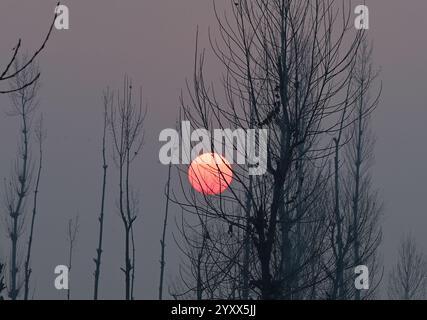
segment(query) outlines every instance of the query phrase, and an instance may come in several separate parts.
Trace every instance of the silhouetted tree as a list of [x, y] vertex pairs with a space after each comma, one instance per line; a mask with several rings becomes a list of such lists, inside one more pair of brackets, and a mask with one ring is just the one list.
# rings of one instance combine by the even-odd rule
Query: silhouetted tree
[[[31, 186], [32, 172], [33, 163], [31, 157], [31, 123], [33, 115], [38, 106], [38, 100], [37, 96], [39, 89], [39, 83], [37, 80], [33, 81], [39, 73], [37, 65], [33, 63], [29, 66], [18, 73], [11, 80], [11, 87], [20, 88], [9, 93], [11, 106], [7, 114], [10, 116], [19, 118], [20, 128], [19, 135], [18, 154], [13, 171], [9, 180], [5, 185], [5, 193], [4, 200], [7, 211], [8, 231], [11, 242], [10, 279], [9, 297], [13, 300], [17, 299], [22, 283], [19, 283], [20, 268], [18, 246], [19, 240], [25, 230], [24, 225], [26, 210], [26, 203]], [[21, 69], [21, 65], [27, 64], [25, 57], [21, 64], [17, 58], [15, 58], [14, 67], [15, 72]], [[31, 85], [25, 85], [31, 82]]]
[[[50, 37], [57, 17], [56, 11], [47, 33], [40, 47], [30, 56], [20, 64], [18, 60], [22, 43], [20, 38], [12, 50], [13, 52], [10, 59], [6, 64], [4, 68], [0, 69], [0, 86], [9, 84], [10, 88], [0, 89], [0, 94], [11, 94], [12, 99], [20, 96], [23, 97], [34, 89], [38, 87], [37, 83], [40, 77], [37, 66], [35, 64], [36, 59], [45, 48]], [[18, 177], [18, 181], [20, 185], [19, 191], [17, 188], [16, 181], [10, 181], [5, 186], [8, 190], [5, 191], [5, 202], [7, 211], [11, 220], [8, 229], [8, 235], [11, 240], [11, 264], [10, 268], [11, 280], [11, 287], [9, 291], [9, 297], [13, 300], [17, 298], [19, 293], [18, 274], [19, 269], [17, 259], [17, 244], [20, 231], [21, 233], [20, 217], [22, 218], [23, 212], [20, 212], [28, 188], [27, 183], [27, 159], [23, 157], [20, 169], [16, 168], [16, 170], [20, 170], [23, 175]], [[29, 261], [31, 250], [30, 242], [27, 252], [27, 262], [25, 268], [25, 298], [28, 298], [28, 285], [30, 274]], [[21, 150], [21, 156], [27, 156], [25, 148], [25, 136], [29, 137], [24, 126], [22, 133], [24, 141], [22, 141], [24, 150]], [[21, 102], [21, 114], [25, 108], [23, 104], [27, 104], [24, 98]], [[4, 277], [0, 284], [1, 289], [0, 292], [4, 289]], [[5, 265], [1, 265], [2, 272], [4, 272]], [[32, 230], [30, 238], [32, 242]], [[26, 116], [21, 115], [24, 120]], [[17, 193], [13, 196], [14, 191]]]
[[[188, 84], [189, 104], [182, 99], [183, 119], [190, 121], [193, 128], [214, 129], [238, 128], [249, 129], [267, 129], [269, 133], [267, 151], [256, 141], [255, 150], [266, 151], [267, 172], [263, 175], [249, 177], [249, 165], [232, 164], [233, 184], [222, 194], [215, 196], [193, 195], [182, 182], [183, 198], [174, 199], [186, 212], [218, 221], [219, 225], [228, 225], [235, 229], [243, 230], [244, 239], [249, 240], [236, 263], [242, 263], [243, 278], [238, 287], [247, 296], [264, 299], [301, 299], [323, 294], [321, 288], [316, 294], [310, 289], [327, 280], [321, 258], [331, 245], [328, 238], [328, 211], [323, 199], [328, 198], [328, 186], [331, 174], [328, 164], [335, 147], [329, 138], [354, 123], [356, 94], [350, 90], [352, 73], [363, 36], [363, 30], [354, 32], [351, 5], [333, 0], [297, 1], [252, 1], [231, 1], [232, 17], [222, 18], [215, 8], [221, 41], [211, 39], [212, 48], [224, 68], [223, 95], [219, 97], [216, 89], [209, 85], [204, 76], [204, 53], [196, 52], [193, 82]], [[238, 153], [237, 142], [233, 141], [234, 148]], [[344, 107], [348, 111], [343, 115]]]
[[373, 187], [371, 169], [374, 158], [375, 139], [372, 131], [371, 116], [378, 104], [382, 89], [378, 87], [378, 92], [373, 95], [379, 71], [374, 68], [372, 61], [372, 47], [365, 38], [359, 49], [354, 71], [352, 84], [357, 96], [356, 104], [355, 120], [349, 128], [347, 140], [351, 141], [346, 144], [345, 151], [347, 174], [344, 191], [347, 205], [346, 209], [350, 214], [350, 232], [352, 240], [352, 268], [361, 265], [366, 265], [370, 268], [371, 282], [369, 292], [363, 295], [360, 290], [355, 290], [354, 299], [368, 298], [373, 294], [380, 278], [374, 276], [380, 275], [377, 252], [381, 241], [382, 235], [380, 224], [380, 217], [382, 213], [382, 203], [377, 190]]
[[[331, 219], [331, 244], [333, 260], [332, 285], [331, 299], [345, 299], [345, 281], [344, 276], [347, 264], [346, 265], [347, 255], [351, 243], [350, 238], [346, 232], [345, 225], [345, 213], [343, 213], [341, 193], [342, 189], [340, 157], [340, 152], [342, 140], [344, 119], [349, 106], [346, 102], [343, 109], [340, 129], [336, 137], [333, 138], [334, 150], [333, 189], [333, 201]], [[349, 90], [351, 82], [349, 82], [347, 93], [347, 97], [348, 99]]]
[[[331, 255], [327, 255], [326, 259], [332, 256], [333, 262], [328, 274], [331, 278], [331, 287], [327, 298], [336, 299], [367, 299], [373, 295], [380, 279], [375, 276], [380, 275], [377, 252], [381, 239], [380, 217], [382, 210], [382, 204], [377, 191], [373, 187], [371, 180], [371, 167], [374, 156], [374, 140], [371, 127], [370, 116], [378, 104], [381, 88], [372, 98], [370, 90], [377, 89], [375, 81], [378, 75], [373, 66], [371, 56], [372, 51], [365, 36], [358, 50], [354, 66], [351, 70], [351, 79], [349, 83], [347, 96], [353, 96], [357, 98], [350, 100], [353, 105], [347, 105], [343, 110], [342, 119], [345, 119], [348, 107], [356, 110], [350, 116], [353, 120], [347, 128], [343, 128], [334, 140], [335, 150], [334, 162], [333, 203], [330, 228]], [[368, 265], [371, 277], [370, 290], [362, 295], [360, 290], [356, 290], [354, 286], [354, 268], [359, 265]]]
[[113, 95], [108, 89], [103, 93], [104, 111], [104, 123], [103, 127], [102, 148], [102, 158], [103, 163], [102, 167], [103, 171], [102, 185], [101, 200], [100, 214], [98, 219], [99, 223], [99, 231], [98, 246], [96, 251], [98, 255], [94, 259], [95, 264], [94, 281], [94, 300], [98, 299], [99, 280], [101, 268], [101, 260], [103, 249], [102, 250], [103, 238], [103, 228], [104, 224], [105, 204], [106, 191], [107, 173], [107, 169], [108, 167], [106, 157], [106, 136], [108, 116], [108, 111], [111, 107], [114, 99]]
[[24, 299], [28, 301], [29, 291], [29, 284], [32, 271], [31, 266], [31, 257], [32, 247], [34, 232], [34, 228], [37, 214], [38, 204], [39, 189], [41, 177], [43, 162], [43, 143], [46, 138], [46, 133], [43, 127], [43, 117], [41, 117], [37, 126], [35, 130], [35, 135], [38, 145], [38, 149], [39, 154], [38, 165], [34, 190], [32, 211], [30, 227], [28, 243], [26, 256], [25, 263], [25, 270]]
[[143, 126], [146, 113], [143, 109], [142, 104], [142, 89], [140, 93], [139, 102], [134, 102], [132, 82], [125, 76], [123, 93], [117, 92], [117, 103], [111, 106], [109, 113], [108, 122], [112, 134], [113, 146], [113, 156], [119, 171], [119, 184], [118, 201], [119, 213], [122, 220], [125, 231], [125, 237], [124, 242], [125, 248], [125, 265], [120, 269], [124, 272], [125, 278], [125, 296], [126, 300], [132, 299], [134, 277], [135, 255], [135, 246], [133, 234], [133, 226], [137, 217], [138, 209], [138, 199], [132, 189], [131, 184], [131, 165], [141, 151], [143, 144]]
[[398, 260], [389, 275], [389, 280], [388, 295], [389, 299], [402, 300], [417, 300], [426, 298], [427, 261], [425, 256], [418, 247], [414, 238], [409, 235], [401, 240], [398, 256]]

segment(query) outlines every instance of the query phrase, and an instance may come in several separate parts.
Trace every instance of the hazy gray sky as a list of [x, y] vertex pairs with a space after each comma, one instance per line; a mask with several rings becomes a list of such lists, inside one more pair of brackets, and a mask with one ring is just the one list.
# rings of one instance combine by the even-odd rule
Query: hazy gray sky
[[[65, 231], [68, 219], [79, 212], [81, 225], [76, 251], [71, 281], [72, 295], [77, 298], [92, 298], [94, 257], [97, 240], [97, 218], [99, 210], [101, 179], [102, 90], [108, 85], [113, 88], [121, 85], [124, 72], [133, 78], [135, 85], [142, 84], [149, 109], [143, 155], [135, 164], [133, 183], [141, 193], [141, 214], [137, 221], [136, 299], [156, 299], [159, 273], [159, 241], [164, 209], [163, 189], [168, 169], [158, 162], [158, 134], [162, 129], [174, 126], [178, 110], [180, 90], [185, 87], [185, 77], [191, 77], [194, 51], [196, 25], [199, 25], [202, 45], [208, 47], [207, 37], [208, 27], [215, 27], [211, 0], [80, 0], [64, 1], [70, 10], [70, 31], [56, 31], [39, 61], [42, 72], [41, 109], [44, 114], [48, 133], [45, 149], [45, 168], [42, 178], [40, 198], [40, 214], [37, 222], [34, 246], [33, 275], [37, 298], [63, 298], [66, 293], [57, 291], [53, 285], [55, 265], [66, 264], [67, 248]], [[412, 231], [426, 251], [427, 212], [425, 206], [427, 171], [425, 167], [427, 160], [426, 140], [427, 94], [425, 77], [427, 73], [427, 43], [425, 39], [427, 4], [426, 0], [372, 0], [367, 2], [371, 15], [370, 37], [374, 42], [374, 63], [382, 68], [381, 77], [384, 87], [380, 106], [375, 115], [373, 126], [377, 137], [374, 177], [385, 204], [383, 254], [386, 267], [394, 261], [397, 243], [404, 232]], [[41, 0], [0, 0], [0, 65], [4, 65], [18, 37], [22, 37], [24, 48], [30, 51], [39, 45], [51, 20], [55, 1]], [[123, 298], [123, 275], [119, 268], [123, 265], [122, 224], [115, 211], [114, 196], [109, 196], [106, 216], [104, 258], [101, 283], [101, 298]], [[16, 120], [6, 117], [4, 113], [9, 102], [3, 95], [0, 99], [0, 178], [8, 177], [16, 149]], [[169, 234], [167, 250], [167, 281], [176, 274], [178, 264], [176, 247]], [[212, 59], [207, 62], [207, 72], [214, 81], [219, 75], [216, 61]], [[9, 248], [1, 228], [0, 252], [6, 257]], [[109, 195], [116, 186], [115, 176], [109, 175]], [[227, 0], [216, 0], [219, 7]]]

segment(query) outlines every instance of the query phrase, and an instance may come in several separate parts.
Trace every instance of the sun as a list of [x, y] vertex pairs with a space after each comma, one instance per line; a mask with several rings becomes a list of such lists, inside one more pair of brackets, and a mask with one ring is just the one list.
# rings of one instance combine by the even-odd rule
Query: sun
[[228, 188], [232, 181], [233, 176], [230, 164], [224, 157], [216, 153], [204, 153], [193, 160], [188, 171], [188, 176], [191, 186], [198, 192], [207, 195], [216, 195], [222, 193]]

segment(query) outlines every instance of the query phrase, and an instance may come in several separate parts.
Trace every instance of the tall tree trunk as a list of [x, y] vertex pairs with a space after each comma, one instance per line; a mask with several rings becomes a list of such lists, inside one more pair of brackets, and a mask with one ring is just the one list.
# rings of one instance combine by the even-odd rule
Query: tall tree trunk
[[135, 279], [136, 253], [135, 245], [134, 232], [133, 225], [131, 228], [131, 240], [132, 254], [132, 258], [131, 285], [131, 291], [130, 296], [131, 294], [131, 300], [134, 300], [134, 289]]
[[336, 239], [334, 239], [336, 244], [336, 258], [334, 286], [333, 290], [332, 299], [343, 299], [344, 272], [344, 256], [343, 240], [342, 219], [340, 211], [339, 196], [340, 198], [339, 171], [339, 139], [334, 139], [335, 147], [334, 170], [334, 212], [336, 227]]
[[129, 149], [126, 145], [126, 176], [125, 181], [126, 203], [126, 207], [128, 226], [126, 233], [126, 262], [127, 260], [126, 267], [126, 294], [127, 300], [132, 300], [132, 278], [133, 260], [131, 257], [131, 251], [133, 227], [131, 210], [130, 205], [130, 188], [129, 184], [130, 182], [129, 178], [130, 168], [130, 160]]
[[115, 155], [118, 163], [119, 175], [119, 210], [125, 232], [124, 247], [125, 245], [124, 266], [120, 268], [123, 272], [125, 276], [125, 299], [129, 300], [133, 298], [133, 282], [135, 278], [134, 262], [135, 260], [135, 243], [133, 235], [133, 224], [137, 216], [136, 200], [131, 193], [130, 178], [130, 169], [131, 163], [136, 157], [142, 147], [143, 137], [143, 124], [145, 115], [142, 111], [142, 88], [140, 95], [140, 104], [139, 109], [133, 104], [132, 97], [132, 84], [126, 75], [124, 81], [123, 100], [120, 99], [120, 92], [118, 95], [118, 101], [116, 106], [111, 105], [111, 113], [108, 119], [111, 128]]
[[21, 112], [22, 122], [22, 136], [23, 140], [22, 163], [21, 172], [20, 170], [18, 179], [19, 183], [18, 200], [15, 207], [11, 213], [11, 217], [13, 221], [13, 226], [11, 236], [12, 245], [11, 252], [12, 256], [11, 263], [11, 284], [10, 297], [12, 300], [16, 300], [19, 293], [19, 290], [17, 282], [18, 272], [19, 271], [17, 263], [18, 245], [18, 237], [19, 218], [23, 213], [23, 202], [28, 189], [27, 182], [28, 158], [29, 154], [28, 145], [29, 144], [28, 137], [27, 117], [26, 102], [21, 94], [21, 104], [22, 108]]
[[43, 142], [44, 136], [43, 129], [42, 120], [40, 120], [40, 125], [38, 134], [39, 150], [39, 166], [38, 166], [36, 182], [34, 192], [33, 205], [31, 222], [30, 229], [25, 265], [24, 300], [28, 300], [29, 294], [29, 285], [31, 273], [32, 271], [30, 266], [32, 245], [33, 241], [34, 228], [37, 211], [37, 204], [39, 189], [40, 180], [41, 176], [43, 159]]
[[125, 228], [125, 268], [121, 270], [123, 270], [125, 274], [125, 299], [129, 301], [131, 297], [130, 292], [130, 273], [131, 269], [130, 252], [130, 228], [126, 227]]
[[[354, 266], [361, 264], [360, 257], [360, 246], [359, 225], [359, 213], [360, 191], [360, 181], [361, 177], [360, 170], [361, 172], [362, 152], [363, 124], [363, 93], [361, 93], [360, 99], [360, 103], [358, 112], [357, 125], [356, 157], [354, 165], [355, 165], [355, 186], [353, 198], [353, 231], [354, 243], [353, 247], [354, 251]], [[355, 295], [355, 300], [360, 300], [361, 298], [360, 290], [356, 290]], [[364, 84], [362, 79], [361, 86], [361, 91], [363, 91]]]
[[281, 232], [281, 271], [282, 293], [283, 299], [287, 300], [291, 299], [291, 287], [290, 278], [292, 261], [291, 252], [291, 240], [289, 237], [290, 230], [289, 225], [289, 212], [284, 205], [280, 208], [279, 212]]
[[164, 220], [163, 225], [162, 238], [160, 242], [161, 246], [160, 270], [159, 292], [158, 300], [162, 300], [163, 298], [163, 284], [165, 265], [165, 251], [166, 243], [165, 243], [167, 224], [168, 219], [169, 201], [170, 192], [171, 170], [171, 164], [169, 164], [168, 173], [168, 177], [166, 191], [166, 204]]
[[100, 214], [98, 219], [99, 223], [99, 234], [97, 251], [97, 256], [94, 260], [95, 264], [94, 281], [94, 300], [98, 299], [99, 280], [101, 269], [101, 261], [103, 249], [102, 250], [103, 238], [104, 212], [105, 206], [106, 187], [107, 175], [107, 170], [108, 166], [106, 160], [106, 139], [107, 117], [107, 107], [108, 101], [105, 99], [112, 99], [108, 92], [106, 93], [109, 96], [104, 96], [104, 125], [102, 142], [103, 174], [102, 186], [101, 205]]

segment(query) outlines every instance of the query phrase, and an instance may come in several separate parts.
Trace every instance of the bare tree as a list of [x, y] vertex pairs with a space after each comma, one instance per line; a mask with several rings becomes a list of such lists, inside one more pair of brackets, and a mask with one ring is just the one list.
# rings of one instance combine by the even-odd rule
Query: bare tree
[[[56, 12], [47, 33], [40, 47], [30, 56], [20, 64], [18, 58], [22, 44], [21, 38], [12, 50], [13, 52], [11, 57], [4, 68], [0, 72], [0, 85], [7, 83], [12, 86], [7, 89], [0, 89], [0, 94], [12, 94], [17, 93], [17, 97], [25, 92], [29, 92], [38, 86], [38, 82], [40, 75], [38, 68], [35, 64], [36, 59], [45, 48], [48, 41], [52, 33], [55, 21], [57, 17]], [[22, 166], [24, 176], [17, 177], [21, 186], [20, 190], [16, 189], [18, 199], [13, 200], [12, 190], [14, 182], [10, 181], [5, 187], [10, 189], [6, 193], [6, 206], [13, 225], [9, 225], [8, 235], [11, 239], [12, 246], [11, 255], [11, 287], [9, 291], [9, 297], [13, 299], [17, 299], [19, 292], [17, 274], [19, 270], [17, 264], [17, 243], [21, 227], [19, 220], [22, 216], [21, 207], [27, 191], [26, 181], [27, 177], [26, 166], [27, 159], [23, 159]], [[26, 286], [29, 279], [28, 271], [26, 266], [25, 278]], [[2, 291], [4, 288], [3, 277], [0, 286]], [[31, 252], [31, 248], [27, 250], [27, 258], [29, 252]], [[4, 272], [4, 265], [1, 265], [2, 272]], [[25, 155], [25, 147], [21, 155]], [[24, 136], [29, 132], [22, 132]], [[25, 145], [25, 137], [23, 144]], [[23, 131], [27, 130], [24, 127]], [[57, 6], [60, 4], [58, 1]]]
[[[373, 162], [375, 141], [371, 124], [371, 115], [377, 106], [382, 90], [380, 85], [377, 93], [372, 97], [372, 90], [375, 86], [379, 71], [375, 70], [372, 61], [372, 47], [365, 38], [359, 49], [353, 76], [353, 85], [357, 96], [356, 105], [355, 120], [350, 127], [347, 139], [351, 141], [346, 145], [345, 153], [347, 168], [347, 173], [345, 193], [347, 200], [347, 211], [351, 213], [351, 223], [350, 232], [352, 240], [352, 268], [361, 265], [369, 265], [372, 277], [371, 287], [375, 289], [376, 285], [373, 280], [378, 270], [377, 257], [377, 252], [382, 236], [379, 220], [382, 212], [382, 204], [377, 191], [373, 186], [371, 176], [371, 169]], [[353, 295], [356, 300], [363, 298], [360, 290], [356, 290]], [[366, 297], [375, 292], [372, 288]]]
[[118, 201], [119, 213], [122, 220], [125, 232], [125, 265], [120, 269], [124, 272], [125, 278], [125, 297], [127, 301], [133, 298], [132, 294], [133, 290], [135, 258], [135, 246], [133, 234], [133, 226], [137, 217], [138, 209], [138, 200], [131, 186], [130, 175], [132, 163], [140, 153], [143, 143], [143, 125], [146, 113], [143, 109], [142, 104], [142, 90], [140, 91], [139, 104], [133, 101], [133, 91], [132, 82], [125, 76], [123, 92], [122, 95], [118, 91], [117, 98], [117, 103], [111, 106], [108, 119], [108, 123], [111, 130], [113, 142], [113, 153], [114, 159], [119, 171], [119, 184]]
[[[71, 219], [68, 221], [67, 238], [69, 246], [68, 255], [68, 270], [69, 274], [71, 274], [72, 264], [73, 255], [75, 247], [75, 243], [77, 238], [77, 236], [79, 229], [79, 217], [78, 215], [74, 218], [76, 219]], [[67, 291], [67, 300], [70, 300], [71, 292], [71, 290], [70, 285]]]
[[417, 300], [426, 298], [427, 261], [425, 255], [420, 250], [415, 240], [410, 234], [401, 240], [398, 256], [398, 260], [389, 275], [389, 280], [388, 295], [389, 299], [402, 300]]
[[[31, 150], [31, 124], [33, 115], [38, 106], [37, 95], [40, 87], [38, 81], [33, 81], [31, 85], [24, 85], [30, 82], [39, 74], [38, 67], [35, 63], [18, 73], [11, 80], [11, 87], [22, 89], [14, 90], [10, 94], [11, 107], [7, 114], [10, 116], [19, 118], [20, 128], [19, 137], [18, 154], [11, 177], [5, 186], [5, 192], [4, 201], [7, 211], [8, 231], [11, 242], [10, 285], [9, 296], [12, 300], [16, 300], [19, 294], [21, 285], [18, 278], [20, 271], [18, 258], [19, 254], [18, 249], [19, 240], [24, 232], [24, 224], [26, 209], [26, 202], [31, 185], [33, 163], [30, 156]], [[21, 64], [17, 57], [15, 60], [14, 70], [20, 70], [22, 64], [25, 65], [27, 60], [24, 58]]]
[[353, 106], [347, 105], [344, 109], [342, 119], [346, 118], [346, 109], [350, 107], [356, 111], [350, 116], [354, 119], [348, 127], [343, 129], [334, 140], [335, 147], [333, 192], [334, 196], [333, 213], [330, 218], [330, 231], [331, 255], [333, 261], [329, 275], [332, 281], [331, 289], [327, 296], [332, 299], [354, 299], [358, 300], [362, 298], [362, 291], [354, 289], [354, 268], [359, 265], [368, 265], [372, 276], [371, 288], [363, 297], [368, 298], [373, 295], [378, 284], [377, 272], [380, 276], [377, 254], [377, 250], [381, 240], [381, 230], [379, 224], [379, 220], [382, 209], [382, 205], [377, 192], [372, 186], [370, 169], [373, 161], [374, 141], [370, 120], [370, 115], [378, 104], [381, 90], [372, 98], [370, 90], [374, 88], [378, 72], [374, 70], [371, 57], [372, 50], [365, 36], [358, 50], [354, 66], [351, 70], [351, 80], [348, 85], [347, 96], [354, 96], [358, 98], [350, 100]]
[[38, 167], [37, 169], [35, 185], [34, 189], [33, 202], [31, 221], [29, 235], [26, 257], [25, 262], [25, 271], [24, 300], [28, 300], [29, 292], [29, 284], [32, 271], [31, 266], [31, 256], [34, 231], [35, 222], [37, 214], [38, 204], [39, 188], [42, 170], [43, 162], [43, 143], [46, 138], [46, 133], [43, 127], [43, 117], [41, 116], [35, 131], [36, 139], [38, 143], [39, 151]]
[[[334, 260], [333, 267], [333, 280], [331, 296], [332, 299], [345, 299], [345, 280], [344, 276], [346, 269], [346, 261], [349, 248], [351, 244], [350, 237], [345, 232], [345, 214], [343, 214], [342, 203], [342, 199], [339, 192], [342, 191], [340, 173], [340, 152], [342, 140], [344, 119], [345, 119], [348, 104], [345, 104], [342, 114], [340, 130], [335, 138], [333, 138], [334, 148], [334, 163], [333, 198], [333, 202], [331, 230], [331, 246]], [[349, 81], [349, 88], [351, 83]], [[347, 93], [348, 98], [349, 89]]]
[[104, 122], [102, 142], [102, 155], [103, 163], [102, 167], [103, 171], [102, 185], [101, 204], [100, 214], [98, 219], [99, 223], [99, 230], [98, 247], [96, 251], [98, 255], [94, 259], [95, 264], [94, 281], [94, 300], [98, 300], [98, 294], [99, 280], [101, 268], [101, 260], [103, 249], [102, 250], [103, 238], [103, 232], [105, 204], [106, 191], [107, 173], [107, 169], [108, 167], [106, 157], [106, 136], [108, 116], [108, 111], [111, 107], [113, 102], [113, 96], [108, 89], [103, 93], [104, 107]]
[[[348, 90], [359, 47], [363, 38], [363, 31], [349, 32], [353, 23], [351, 5], [333, 0], [299, 1], [250, 1], [231, 1], [231, 18], [225, 13], [223, 18], [215, 8], [220, 34], [219, 41], [211, 38], [212, 49], [224, 67], [223, 96], [217, 96], [217, 90], [209, 85], [204, 76], [204, 53], [196, 52], [194, 78], [188, 85], [189, 104], [182, 99], [183, 118], [190, 121], [193, 128], [213, 129], [220, 128], [267, 129], [269, 133], [267, 148], [255, 141], [255, 149], [267, 154], [267, 172], [262, 176], [250, 176], [248, 165], [233, 164], [233, 183], [225, 193], [215, 196], [193, 195], [182, 182], [183, 198], [174, 200], [188, 213], [208, 217], [219, 222], [247, 232], [245, 237], [249, 242], [238, 261], [243, 261], [243, 281], [240, 287], [248, 296], [264, 299], [300, 299], [314, 296], [312, 288], [328, 278], [322, 270], [320, 257], [327, 249], [327, 228], [324, 222], [327, 217], [326, 207], [319, 199], [327, 198], [327, 187], [331, 176], [328, 164], [335, 147], [329, 138], [354, 123], [356, 93]], [[232, 141], [235, 151], [239, 153], [238, 142]], [[248, 256], [253, 262], [248, 269]], [[224, 153], [212, 147], [212, 152]]]

